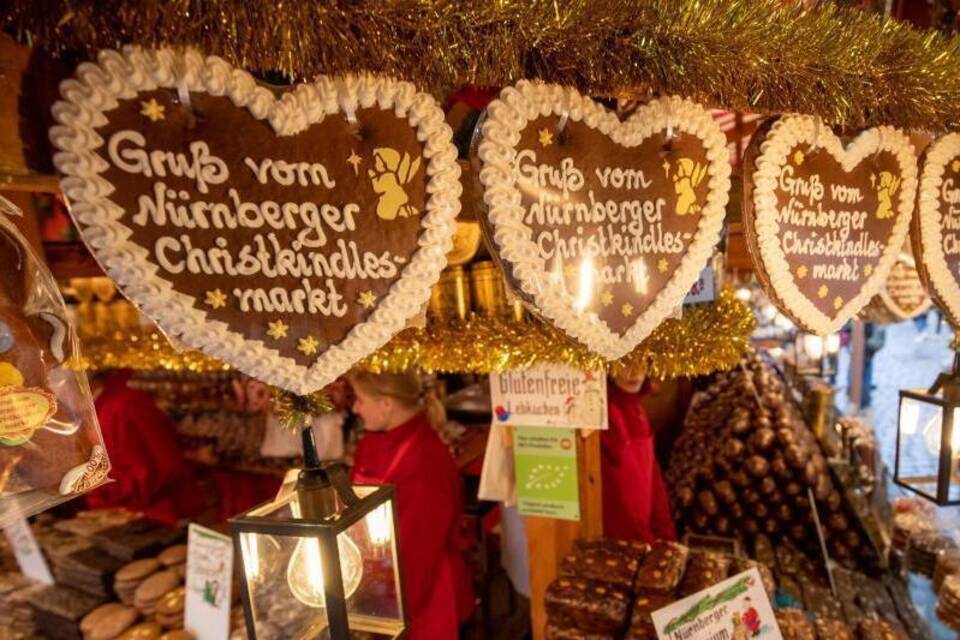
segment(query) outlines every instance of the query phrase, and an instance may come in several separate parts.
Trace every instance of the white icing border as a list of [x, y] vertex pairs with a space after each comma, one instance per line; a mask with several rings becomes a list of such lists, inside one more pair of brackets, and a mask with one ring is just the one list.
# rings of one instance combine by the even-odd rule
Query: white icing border
[[918, 258], [926, 270], [929, 283], [938, 302], [954, 322], [960, 321], [960, 286], [948, 269], [942, 246], [940, 194], [946, 164], [960, 154], [960, 133], [949, 133], [938, 139], [928, 147], [922, 168], [918, 198], [919, 234], [919, 242], [922, 253]]
[[[765, 272], [784, 312], [813, 334], [826, 335], [838, 330], [874, 297], [883, 284], [903, 245], [909, 227], [917, 185], [916, 153], [908, 137], [896, 128], [883, 126], [862, 131], [845, 149], [840, 139], [828, 127], [819, 125], [817, 117], [788, 114], [778, 119], [760, 144], [753, 179], [754, 228], [759, 254], [754, 258]], [[848, 301], [831, 317], [820, 311], [799, 289], [780, 245], [776, 190], [781, 167], [788, 161], [787, 155], [799, 144], [822, 147], [838, 161], [845, 172], [851, 171], [866, 158], [880, 151], [888, 151], [896, 157], [900, 167], [902, 179], [896, 216], [889, 241], [873, 273], [867, 278], [858, 294]]]
[[[675, 96], [656, 99], [641, 107], [625, 121], [574, 89], [520, 80], [515, 86], [504, 88], [499, 97], [488, 106], [477, 151], [481, 167], [479, 176], [494, 242], [502, 260], [509, 266], [523, 293], [533, 300], [540, 313], [553, 324], [608, 360], [620, 358], [630, 352], [666, 318], [672, 316], [698, 278], [720, 237], [730, 188], [730, 168], [726, 137], [709, 112], [694, 102]], [[595, 312], [575, 312], [573, 296], [551, 286], [546, 278], [547, 267], [532, 238], [532, 229], [524, 223], [520, 191], [515, 183], [513, 168], [521, 132], [531, 120], [551, 114], [568, 117], [599, 131], [624, 147], [636, 147], [653, 134], [669, 128], [696, 136], [703, 142], [708, 162], [709, 189], [696, 233], [680, 263], [662, 290], [621, 337], [611, 331]]]
[[[204, 57], [196, 51], [152, 50], [126, 46], [122, 52], [106, 50], [99, 53], [97, 63], [81, 63], [74, 77], [59, 85], [63, 100], [53, 105], [53, 116], [59, 124], [51, 128], [50, 138], [57, 149], [53, 162], [63, 176], [60, 183], [74, 218], [96, 258], [125, 294], [166, 332], [258, 379], [299, 394], [314, 392], [343, 374], [358, 361], [377, 350], [419, 313], [446, 263], [460, 207], [460, 170], [450, 127], [446, 124], [442, 110], [431, 95], [417, 91], [411, 83], [373, 76], [322, 77], [284, 93], [280, 99], [246, 72], [217, 57]], [[247, 108], [254, 117], [268, 120], [278, 135], [295, 135], [329, 115], [352, 112], [360, 108], [377, 107], [407, 119], [424, 145], [427, 200], [422, 218], [418, 249], [368, 319], [353, 327], [342, 341], [321, 354], [312, 366], [304, 367], [258, 340], [246, 339], [222, 322], [208, 320], [206, 312], [193, 306], [194, 298], [173, 290], [171, 283], [158, 275], [157, 267], [148, 263], [148, 251], [128, 240], [130, 231], [121, 221], [125, 212], [108, 198], [115, 188], [101, 176], [108, 166], [95, 152], [105, 143], [93, 128], [107, 124], [106, 112], [117, 107], [119, 99], [132, 99], [140, 92], [184, 86], [190, 91], [229, 97], [237, 107]]]
[[[889, 275], [880, 288], [878, 294], [880, 299], [897, 321], [904, 321], [913, 319], [922, 314], [927, 312], [932, 305], [932, 301], [928, 292], [923, 303], [919, 306], [912, 313], [908, 313], [890, 296], [887, 285]], [[917, 276], [923, 286], [923, 279], [919, 272], [915, 258], [905, 251], [901, 251], [891, 267], [891, 273], [893, 268], [898, 262], [902, 262], [913, 268], [917, 272]]]

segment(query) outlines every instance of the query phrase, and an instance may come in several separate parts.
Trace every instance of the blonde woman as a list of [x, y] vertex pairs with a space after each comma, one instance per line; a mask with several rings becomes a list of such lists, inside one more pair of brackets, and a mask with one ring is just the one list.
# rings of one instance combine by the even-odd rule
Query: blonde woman
[[376, 375], [360, 371], [349, 377], [356, 398], [352, 409], [362, 420], [365, 432], [354, 454], [353, 481], [359, 483], [391, 484], [395, 486], [400, 559], [408, 621], [408, 637], [412, 640], [456, 640], [459, 626], [471, 613], [473, 596], [462, 555], [459, 528], [462, 506], [462, 482], [453, 458], [434, 430], [445, 420], [443, 407], [437, 399], [425, 389], [417, 375], [410, 373]]

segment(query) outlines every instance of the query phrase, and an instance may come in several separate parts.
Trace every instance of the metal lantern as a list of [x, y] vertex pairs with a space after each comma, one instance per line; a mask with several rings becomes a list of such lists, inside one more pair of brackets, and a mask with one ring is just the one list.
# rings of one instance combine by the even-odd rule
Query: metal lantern
[[894, 480], [897, 484], [941, 505], [951, 505], [960, 504], [960, 475], [958, 471], [958, 458], [960, 454], [960, 427], [957, 413], [960, 408], [960, 354], [954, 357], [953, 372], [940, 374], [932, 387], [926, 392], [921, 391], [901, 390], [899, 412]]
[[374, 639], [403, 638], [406, 625], [397, 553], [397, 535], [393, 487], [385, 485], [351, 485], [342, 464], [318, 462], [311, 428], [303, 429], [305, 464], [297, 479], [296, 488], [229, 521], [241, 566], [241, 591], [248, 638], [318, 638], [345, 640], [362, 631]]

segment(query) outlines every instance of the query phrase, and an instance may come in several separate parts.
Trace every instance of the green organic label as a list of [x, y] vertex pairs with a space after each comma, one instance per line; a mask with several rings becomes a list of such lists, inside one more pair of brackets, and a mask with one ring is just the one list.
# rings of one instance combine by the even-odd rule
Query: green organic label
[[563, 429], [552, 427], [515, 427], [514, 450], [519, 510], [523, 515], [537, 516], [576, 521], [580, 519], [576, 442], [576, 431], [572, 429]]

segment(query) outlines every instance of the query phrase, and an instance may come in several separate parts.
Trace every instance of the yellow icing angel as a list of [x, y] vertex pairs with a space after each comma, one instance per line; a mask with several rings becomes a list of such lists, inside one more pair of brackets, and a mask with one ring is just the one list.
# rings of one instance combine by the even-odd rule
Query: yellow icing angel
[[881, 171], [877, 182], [878, 200], [879, 200], [876, 215], [877, 219], [883, 219], [888, 218], [894, 215], [893, 197], [897, 192], [901, 182], [901, 178], [895, 176], [891, 173], [887, 171]]
[[391, 148], [376, 148], [374, 152], [374, 169], [368, 171], [374, 190], [380, 197], [377, 208], [377, 215], [384, 220], [393, 220], [398, 217], [409, 217], [419, 213], [416, 207], [409, 203], [409, 198], [403, 186], [410, 183], [419, 170], [420, 162], [419, 156], [412, 160], [409, 153], [401, 153]]
[[700, 208], [696, 201], [697, 197], [694, 189], [700, 184], [708, 172], [706, 167], [689, 158], [680, 158], [677, 163], [677, 169], [673, 177], [675, 191], [678, 197], [676, 205], [676, 214], [680, 216], [699, 212]]

